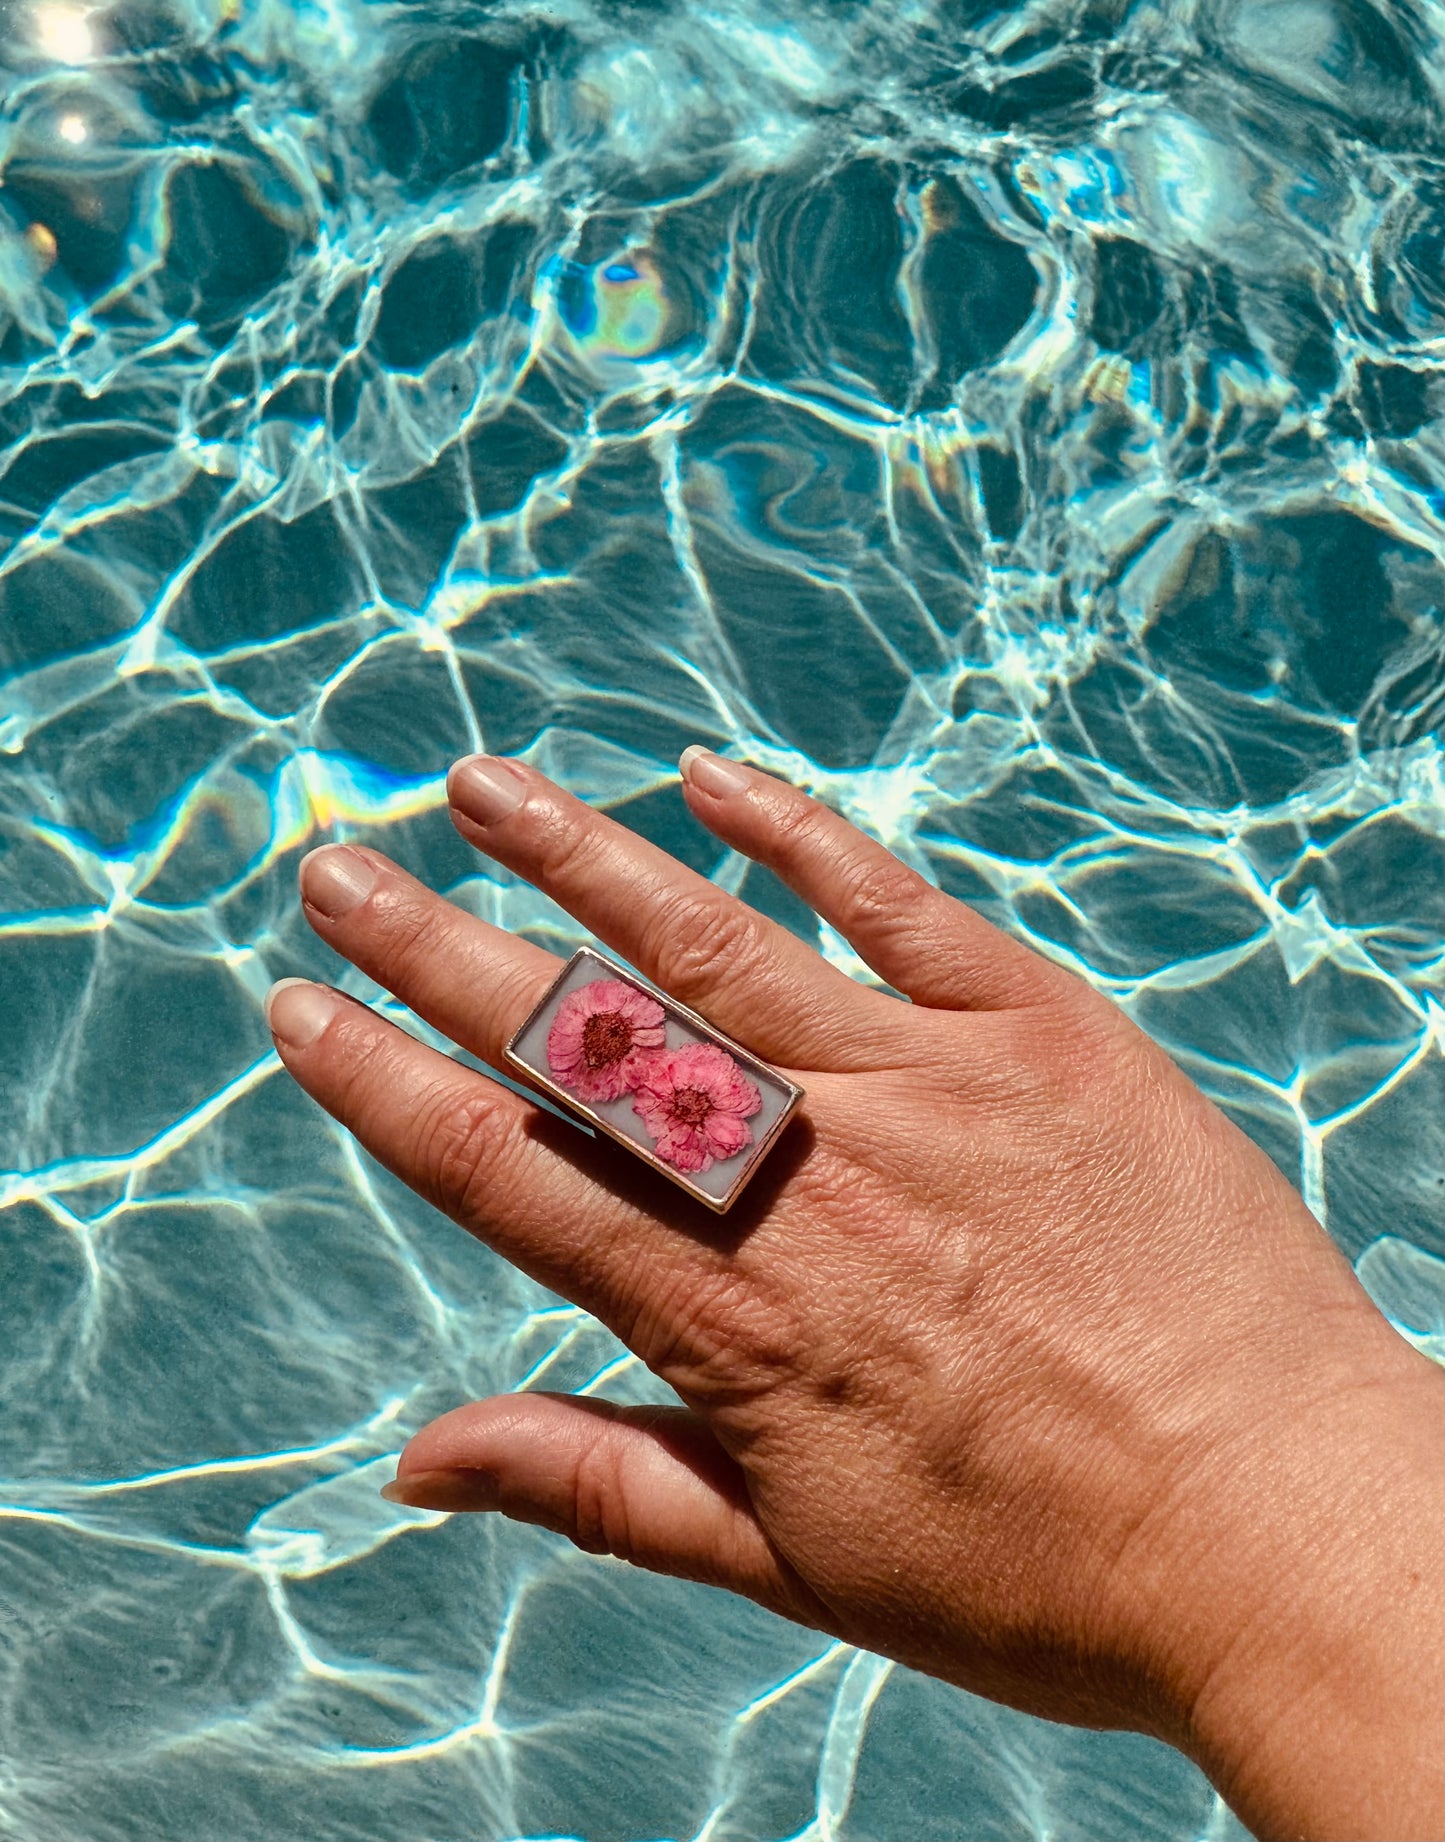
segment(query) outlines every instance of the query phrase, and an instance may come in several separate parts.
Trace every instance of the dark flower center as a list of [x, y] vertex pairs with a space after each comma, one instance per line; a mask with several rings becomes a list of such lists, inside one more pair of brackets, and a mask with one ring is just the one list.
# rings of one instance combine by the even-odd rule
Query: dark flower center
[[674, 1119], [691, 1126], [699, 1126], [713, 1109], [713, 1103], [706, 1091], [696, 1088], [685, 1088], [675, 1091], [671, 1110]]
[[595, 1069], [611, 1065], [622, 1059], [631, 1049], [633, 1041], [632, 1024], [617, 1012], [599, 1012], [587, 1017], [583, 1029], [583, 1054], [589, 1068]]

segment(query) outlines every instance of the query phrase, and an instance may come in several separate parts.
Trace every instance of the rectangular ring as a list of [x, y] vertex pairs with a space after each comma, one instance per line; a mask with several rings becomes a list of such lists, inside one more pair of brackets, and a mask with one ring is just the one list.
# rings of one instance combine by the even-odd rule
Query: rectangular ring
[[732, 1205], [800, 1102], [805, 1091], [680, 1004], [586, 946], [575, 953], [504, 1050], [505, 1062], [580, 1119], [621, 1143], [708, 1208], [721, 1214]]

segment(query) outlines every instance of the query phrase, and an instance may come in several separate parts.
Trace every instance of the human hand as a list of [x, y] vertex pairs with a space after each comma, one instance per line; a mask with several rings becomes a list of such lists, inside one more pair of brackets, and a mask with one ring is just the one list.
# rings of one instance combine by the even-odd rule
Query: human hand
[[[1388, 1648], [1428, 1599], [1441, 1377], [1389, 1329], [1299, 1198], [1267, 1159], [1113, 1005], [936, 890], [826, 808], [767, 775], [689, 751], [689, 809], [723, 841], [776, 871], [911, 1004], [853, 982], [792, 936], [519, 763], [477, 759], [452, 770], [453, 817], [465, 838], [542, 889], [655, 983], [804, 1085], [806, 1103], [730, 1215], [719, 1220], [610, 1143], [592, 1140], [324, 987], [289, 982], [273, 993], [269, 1016], [285, 1066], [384, 1164], [525, 1271], [595, 1313], [680, 1395], [683, 1408], [642, 1410], [530, 1393], [464, 1406], [417, 1434], [403, 1455], [395, 1495], [426, 1508], [499, 1510], [653, 1569], [725, 1586], [825, 1631], [1007, 1703], [1063, 1721], [1149, 1730], [1194, 1754], [1245, 1816], [1268, 1834], [1430, 1834], [1430, 1680]], [[491, 1064], [561, 968], [553, 955], [454, 909], [376, 852], [345, 846], [312, 853], [301, 872], [307, 917], [323, 938], [448, 1036]], [[1393, 1769], [1373, 1776], [1350, 1751], [1378, 1749], [1387, 1728]], [[1308, 1736], [1327, 1722], [1339, 1768], [1310, 1758]], [[1425, 1791], [1399, 1791], [1402, 1743]], [[1325, 1505], [1340, 1534], [1320, 1539]]]

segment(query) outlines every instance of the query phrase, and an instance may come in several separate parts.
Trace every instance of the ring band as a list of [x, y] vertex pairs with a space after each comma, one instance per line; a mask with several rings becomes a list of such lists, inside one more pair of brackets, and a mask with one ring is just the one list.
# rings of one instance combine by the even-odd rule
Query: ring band
[[731, 1207], [792, 1114], [805, 1091], [720, 1032], [688, 1008], [643, 984], [631, 973], [585, 946], [576, 952], [507, 1045], [503, 1060], [574, 1114], [623, 1145], [714, 1212]]

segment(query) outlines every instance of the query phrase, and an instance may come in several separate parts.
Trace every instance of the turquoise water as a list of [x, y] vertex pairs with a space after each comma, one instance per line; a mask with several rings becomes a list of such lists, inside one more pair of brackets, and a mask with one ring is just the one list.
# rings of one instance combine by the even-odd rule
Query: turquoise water
[[364, 837], [476, 911], [570, 950], [568, 918], [467, 854], [444, 817], [442, 771], [464, 750], [516, 751], [854, 964], [777, 885], [711, 843], [684, 814], [672, 764], [689, 741], [738, 750], [824, 794], [925, 871], [1111, 992], [1257, 1138], [1298, 1185], [1405, 1335], [1444, 1355], [1441, 1315], [1441, 344], [1440, 6], [1341, 0], [873, 0], [873, 4], [365, 4], [363, 0], [11, 0], [0, 19], [0, 1155], [0, 1734], [0, 1835], [26, 1842], [808, 1837], [809, 1842], [1227, 1837], [1239, 1833], [1197, 1774], [1159, 1746], [1010, 1715], [709, 1593], [575, 1554], [541, 1532], [406, 1512], [376, 1495], [410, 1429], [467, 1396], [540, 1384], [639, 1399], [656, 1386], [592, 1323], [507, 1270], [362, 1157], [277, 1071], [259, 1005], [272, 977], [309, 972], [377, 996], [314, 941], [296, 911], [296, 860], [323, 837]]

